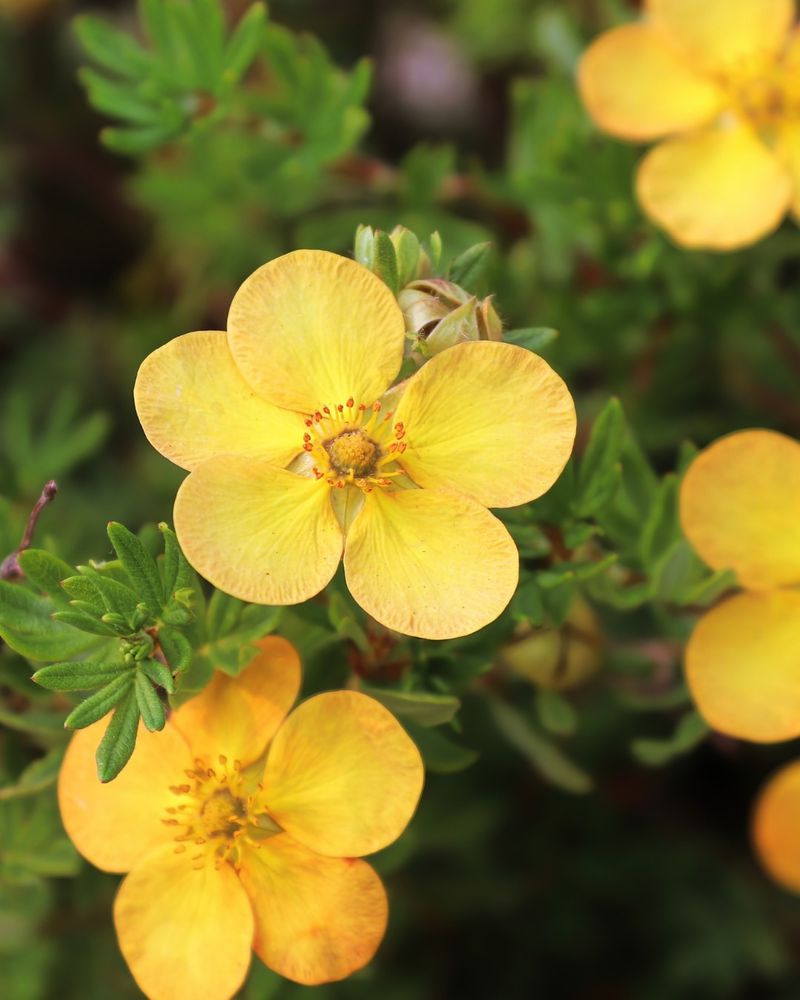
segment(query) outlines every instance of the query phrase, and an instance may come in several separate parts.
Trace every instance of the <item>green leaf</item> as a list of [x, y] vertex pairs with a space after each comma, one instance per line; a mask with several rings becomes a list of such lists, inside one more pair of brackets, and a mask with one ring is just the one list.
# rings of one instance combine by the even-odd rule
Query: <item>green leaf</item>
[[86, 89], [89, 102], [95, 109], [111, 117], [117, 117], [137, 125], [152, 126], [159, 122], [162, 111], [137, 95], [130, 84], [111, 80], [89, 68], [84, 68], [79, 71], [79, 78]]
[[558, 748], [534, 729], [533, 724], [509, 704], [493, 697], [489, 702], [490, 709], [500, 732], [531, 764], [547, 781], [569, 792], [580, 794], [590, 791], [593, 786], [592, 778], [571, 760]]
[[96, 640], [68, 625], [53, 619], [54, 604], [50, 599], [39, 597], [23, 586], [0, 580], [0, 637], [15, 651], [32, 660], [58, 660], [79, 655], [95, 644]]
[[86, 691], [101, 687], [122, 674], [128, 673], [131, 669], [131, 663], [96, 663], [84, 661], [72, 662], [68, 661], [54, 664], [41, 668], [32, 675], [32, 680], [44, 688], [57, 691]]
[[179, 128], [174, 122], [132, 128], [105, 128], [101, 130], [100, 136], [102, 143], [109, 149], [120, 154], [134, 155], [146, 153], [163, 145], [178, 134]]
[[580, 518], [592, 515], [611, 498], [621, 480], [619, 461], [626, 434], [626, 421], [621, 405], [616, 398], [611, 398], [593, 424], [588, 444], [581, 461], [578, 472], [578, 498], [575, 503], [575, 512]]
[[422, 727], [409, 720], [404, 720], [404, 725], [423, 757], [426, 768], [431, 773], [455, 773], [470, 767], [478, 758], [478, 753], [453, 741], [443, 734], [440, 729]]
[[[87, 611], [75, 609], [67, 611], [57, 611], [52, 614], [53, 620], [69, 625], [86, 633], [107, 637], [119, 635], [121, 630], [108, 623], [102, 622]], [[87, 609], [91, 606], [85, 603]], [[61, 653], [62, 657], [67, 654]]]
[[75, 729], [84, 728], [102, 718], [118, 703], [127, 696], [133, 687], [135, 670], [132, 666], [126, 673], [117, 676], [98, 691], [86, 699], [69, 714], [64, 723], [65, 728]]
[[235, 83], [241, 78], [257, 55], [262, 43], [266, 21], [266, 7], [261, 3], [254, 3], [240, 20], [225, 48], [223, 59], [223, 78], [226, 83]]
[[159, 661], [154, 659], [147, 659], [139, 662], [138, 669], [146, 674], [154, 684], [161, 686], [169, 693], [173, 693], [175, 689], [173, 676], [168, 667]]
[[61, 588], [71, 599], [82, 602], [100, 615], [107, 609], [95, 584], [84, 576], [80, 575], [71, 575], [62, 581]]
[[151, 67], [152, 57], [128, 33], [114, 28], [102, 20], [92, 16], [79, 16], [73, 22], [75, 32], [84, 50], [95, 62], [117, 74], [132, 79], [145, 77]]
[[559, 334], [557, 330], [545, 327], [532, 327], [528, 328], [520, 328], [505, 332], [502, 339], [507, 342], [524, 348], [532, 352], [537, 353], [556, 340]]
[[123, 700], [119, 702], [96, 753], [98, 776], [101, 782], [106, 783], [117, 776], [130, 758], [135, 747], [138, 726], [140, 715], [136, 694], [131, 683]]
[[438, 694], [420, 691], [409, 692], [362, 685], [359, 690], [379, 701], [388, 709], [404, 721], [407, 719], [423, 727], [438, 726], [451, 721], [459, 710], [461, 704], [460, 699], [452, 695]]
[[161, 573], [163, 590], [167, 603], [171, 600], [177, 590], [187, 586], [187, 581], [193, 580], [194, 574], [183, 554], [175, 534], [166, 523], [162, 522], [157, 526], [163, 537], [164, 554], [161, 566]]
[[135, 677], [135, 689], [137, 705], [143, 722], [150, 732], [163, 730], [166, 720], [164, 705], [147, 675], [141, 671], [137, 671]]
[[108, 536], [120, 561], [125, 569], [138, 596], [154, 614], [158, 614], [163, 607], [164, 597], [161, 579], [156, 563], [139, 538], [118, 522], [110, 522], [107, 529]]
[[36, 795], [47, 788], [56, 784], [64, 754], [64, 746], [54, 747], [41, 757], [27, 766], [14, 784], [5, 786], [0, 788], [0, 801]]
[[394, 246], [389, 236], [386, 232], [380, 230], [375, 232], [373, 254], [374, 252], [373, 270], [376, 275], [381, 278], [395, 295], [399, 292], [397, 259]]
[[492, 254], [493, 249], [491, 242], [483, 242], [472, 246], [454, 260], [449, 269], [449, 280], [463, 287], [467, 290], [473, 292], [479, 287], [485, 276]]
[[671, 474], [666, 476], [660, 484], [657, 496], [642, 530], [640, 552], [643, 565], [652, 572], [658, 562], [681, 536], [677, 510], [678, 502], [679, 481], [677, 476]]
[[158, 641], [162, 651], [172, 673], [176, 674], [187, 669], [191, 662], [193, 654], [192, 647], [187, 638], [177, 629], [168, 626], [164, 626], [159, 629]]
[[62, 580], [74, 575], [75, 571], [70, 565], [45, 550], [30, 548], [20, 553], [18, 558], [21, 567], [26, 577], [34, 586], [58, 600], [62, 595], [60, 584]]
[[536, 709], [539, 720], [544, 728], [555, 735], [562, 736], [572, 735], [577, 730], [577, 716], [573, 707], [569, 701], [556, 691], [540, 688], [536, 696]]
[[661, 740], [643, 738], [632, 741], [631, 752], [641, 762], [649, 766], [662, 766], [695, 748], [708, 734], [709, 728], [703, 719], [695, 711], [690, 711], [681, 718], [671, 737]]
[[235, 629], [238, 624], [245, 606], [243, 602], [219, 590], [215, 590], [207, 604], [206, 617], [206, 629], [209, 639], [213, 640], [229, 634]]

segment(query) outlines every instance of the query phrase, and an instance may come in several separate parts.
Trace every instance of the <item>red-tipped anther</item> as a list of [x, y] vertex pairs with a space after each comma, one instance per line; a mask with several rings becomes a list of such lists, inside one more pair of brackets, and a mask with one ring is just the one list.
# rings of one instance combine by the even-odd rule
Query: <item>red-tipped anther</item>
[[398, 445], [396, 441], [389, 446], [387, 450], [389, 453], [393, 453], [397, 451], [398, 449]]
[[405, 442], [401, 442], [398, 446], [398, 451], [401, 453], [405, 452], [407, 445]]
[[309, 453], [313, 451], [313, 446], [310, 442], [306, 442], [303, 446], [304, 451], [309, 452]]
[[311, 435], [306, 432], [303, 436], [303, 440], [306, 442], [310, 442], [311, 440]]
[[364, 412], [366, 409], [366, 405], [362, 403], [358, 406], [359, 411]]
[[330, 410], [328, 406], [324, 406], [323, 408], [323, 412], [327, 415], [330, 415]]
[[354, 405], [354, 401], [353, 397], [349, 397], [347, 401], [346, 402], [346, 406], [351, 409]]
[[337, 404], [336, 408], [339, 413], [343, 413], [344, 406], [341, 404]]
[[318, 411], [316, 411], [314, 415], [314, 420], [318, 422], [322, 420], [322, 414]]
[[314, 422], [310, 419], [306, 419], [304, 424], [308, 427], [312, 427]]
[[376, 413], [380, 412], [381, 408], [381, 402], [377, 401], [373, 403], [372, 408], [375, 413]]

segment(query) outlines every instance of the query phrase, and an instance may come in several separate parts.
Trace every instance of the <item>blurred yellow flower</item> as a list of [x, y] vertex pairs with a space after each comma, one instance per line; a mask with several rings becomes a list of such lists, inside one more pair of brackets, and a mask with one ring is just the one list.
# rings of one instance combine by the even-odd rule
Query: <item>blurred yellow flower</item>
[[356, 601], [379, 622], [401, 633], [438, 639], [468, 634], [494, 620], [509, 602], [518, 582], [518, 553], [506, 527], [485, 508], [520, 505], [541, 495], [555, 482], [571, 452], [575, 431], [574, 403], [564, 383], [541, 358], [515, 345], [485, 341], [460, 344], [436, 356], [407, 381], [390, 389], [403, 360], [405, 331], [402, 313], [390, 290], [371, 272], [349, 259], [321, 251], [296, 251], [262, 266], [239, 288], [230, 309], [227, 332], [196, 332], [177, 338], [144, 359], [133, 394], [141, 423], [153, 447], [191, 473], [178, 491], [174, 513], [176, 531], [189, 562], [219, 589], [251, 603], [294, 604], [314, 596], [330, 581], [343, 555], [347, 584]]
[[116, 781], [101, 785], [95, 773], [94, 749], [106, 721], [80, 731], [72, 738], [61, 771], [58, 791], [63, 824], [78, 850], [97, 867], [110, 872], [129, 872], [116, 895], [114, 917], [120, 948], [141, 990], [153, 1000], [224, 1000], [237, 992], [247, 973], [252, 948], [272, 970], [299, 983], [312, 984], [342, 979], [369, 962], [383, 937], [387, 918], [386, 891], [372, 867], [357, 858], [391, 844], [408, 824], [422, 791], [423, 767], [419, 752], [392, 715], [375, 700], [353, 691], [323, 693], [304, 702], [286, 717], [300, 687], [299, 655], [285, 639], [268, 636], [253, 661], [235, 680], [219, 673], [201, 694], [174, 712], [162, 734], [140, 731], [133, 758]]
[[699, 454], [688, 469], [681, 488], [680, 515], [684, 533], [705, 562], [715, 570], [733, 569], [744, 591], [726, 599], [705, 614], [695, 628], [686, 649], [686, 679], [700, 711], [712, 727], [730, 735], [759, 742], [779, 741], [800, 736], [800, 577], [800, 442], [768, 430], [745, 430], [720, 439]]
[[800, 760], [782, 767], [766, 784], [760, 794], [754, 811], [752, 833], [756, 850], [766, 871], [780, 884], [793, 891], [800, 892]]
[[578, 77], [581, 96], [592, 118], [604, 131], [635, 142], [666, 138], [645, 157], [640, 166], [635, 187], [644, 211], [680, 245], [726, 251], [753, 243], [777, 227], [787, 212], [800, 214], [800, 34], [793, 28], [795, 13], [793, 0], [645, 0], [646, 19], [606, 31], [590, 46], [581, 60]]

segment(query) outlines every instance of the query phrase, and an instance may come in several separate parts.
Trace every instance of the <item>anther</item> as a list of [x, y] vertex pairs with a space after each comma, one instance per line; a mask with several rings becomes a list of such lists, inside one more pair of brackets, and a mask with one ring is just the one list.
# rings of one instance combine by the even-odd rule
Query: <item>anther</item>
[[349, 397], [346, 403], [347, 408], [352, 408], [354, 405], [354, 401], [353, 397]]
[[337, 404], [337, 406], [336, 408], [339, 413], [343, 413], [343, 410], [344, 408], [342, 404]]
[[330, 411], [331, 412], [328, 406], [323, 406], [323, 411], [326, 415], [330, 415]]
[[372, 408], [375, 413], [377, 413], [381, 411], [381, 402], [377, 401], [373, 403]]

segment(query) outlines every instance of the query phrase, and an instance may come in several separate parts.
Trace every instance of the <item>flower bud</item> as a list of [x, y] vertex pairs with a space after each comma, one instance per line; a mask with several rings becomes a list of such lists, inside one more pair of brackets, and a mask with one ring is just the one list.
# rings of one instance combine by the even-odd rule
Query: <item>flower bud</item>
[[576, 595], [565, 622], [561, 628], [532, 628], [528, 625], [520, 625], [511, 641], [500, 650], [499, 663], [514, 673], [542, 688], [559, 691], [577, 687], [586, 682], [600, 667], [602, 652], [602, 635], [596, 614], [582, 597]]
[[425, 358], [429, 358], [460, 342], [483, 340], [501, 340], [502, 323], [493, 306], [491, 295], [480, 301], [455, 283], [441, 278], [427, 278], [413, 281], [398, 294], [398, 302], [404, 314], [407, 331], [413, 338], [413, 348]]

